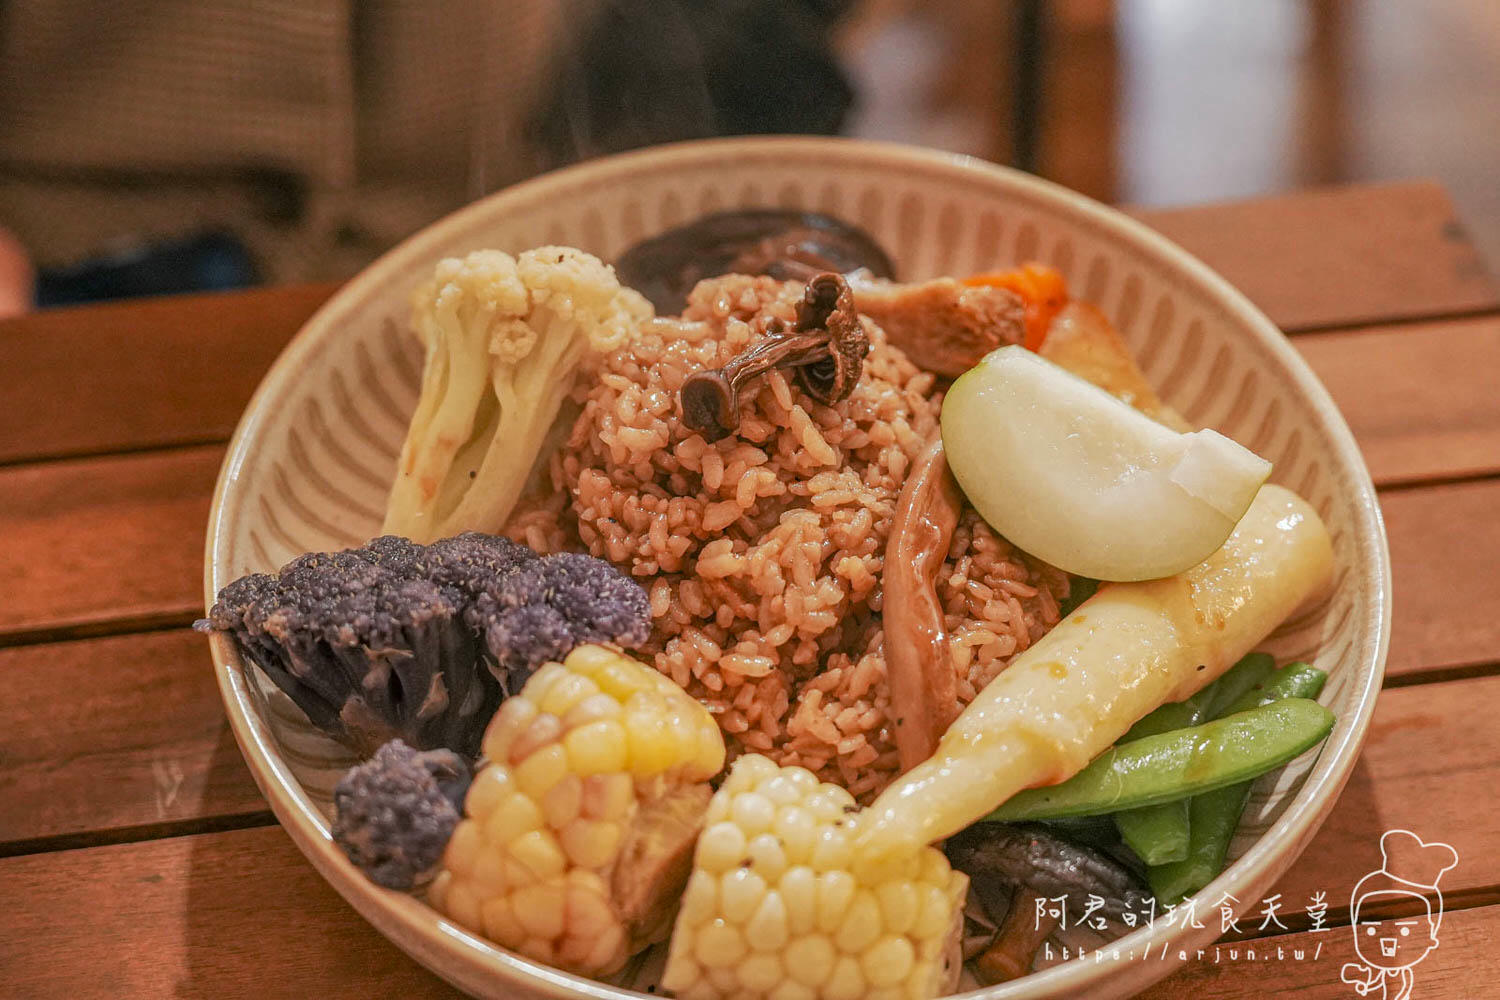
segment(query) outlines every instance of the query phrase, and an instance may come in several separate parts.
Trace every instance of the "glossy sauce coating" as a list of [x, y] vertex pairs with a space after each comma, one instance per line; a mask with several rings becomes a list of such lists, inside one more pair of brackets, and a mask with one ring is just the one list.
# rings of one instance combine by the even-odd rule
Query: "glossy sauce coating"
[[1299, 607], [1324, 593], [1331, 577], [1333, 550], [1325, 527], [1307, 502], [1280, 486], [1265, 486], [1228, 541], [1205, 562], [1177, 576], [1145, 582], [1106, 585], [1045, 637], [1020, 656], [967, 707], [944, 736], [935, 754], [886, 790], [865, 813], [858, 846], [873, 857], [943, 838], [981, 818], [1021, 789], [1064, 781], [1121, 737], [1139, 719], [1163, 703], [1186, 698], [1224, 672]]
[[888, 542], [884, 567], [883, 648], [896, 722], [895, 741], [903, 772], [931, 757], [941, 736], [958, 714], [957, 684], [951, 661], [942, 605], [936, 592], [936, 580], [944, 562], [962, 510], [963, 496], [947, 467], [941, 439], [937, 438], [916, 460], [900, 495]]

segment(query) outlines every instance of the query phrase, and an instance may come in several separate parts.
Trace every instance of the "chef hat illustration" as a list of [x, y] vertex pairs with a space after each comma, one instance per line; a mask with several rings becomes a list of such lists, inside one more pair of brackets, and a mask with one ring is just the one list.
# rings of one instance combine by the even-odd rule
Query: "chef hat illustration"
[[1377, 892], [1401, 892], [1425, 896], [1436, 894], [1437, 904], [1434, 911], [1429, 904], [1434, 932], [1442, 917], [1442, 895], [1437, 885], [1443, 874], [1457, 865], [1458, 855], [1454, 848], [1443, 842], [1426, 843], [1409, 831], [1399, 829], [1387, 831], [1381, 838], [1382, 868], [1365, 875], [1356, 885], [1352, 895], [1352, 907], [1356, 921], [1362, 898]]

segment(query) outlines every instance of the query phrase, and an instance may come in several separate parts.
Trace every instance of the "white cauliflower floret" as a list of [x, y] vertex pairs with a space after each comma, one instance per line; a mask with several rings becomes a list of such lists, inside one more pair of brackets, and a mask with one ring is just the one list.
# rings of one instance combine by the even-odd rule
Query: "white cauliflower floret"
[[636, 292], [619, 284], [610, 265], [574, 248], [546, 246], [513, 256], [492, 249], [440, 261], [431, 280], [413, 296], [413, 326], [426, 351], [421, 394], [410, 424], [389, 498], [383, 531], [425, 542], [470, 530], [498, 532], [521, 493], [539, 450], [582, 365], [629, 343], [652, 314], [651, 306]]

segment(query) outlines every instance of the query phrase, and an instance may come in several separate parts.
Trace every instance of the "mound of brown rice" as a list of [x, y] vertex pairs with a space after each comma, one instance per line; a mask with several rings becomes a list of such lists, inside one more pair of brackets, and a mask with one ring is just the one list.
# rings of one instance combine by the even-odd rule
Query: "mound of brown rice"
[[[584, 548], [640, 578], [649, 591], [655, 630], [648, 651], [660, 668], [714, 711], [733, 753], [748, 749], [803, 766], [867, 799], [889, 781], [898, 765], [887, 724], [888, 693], [881, 651], [880, 576], [889, 526], [908, 465], [939, 427], [933, 376], [918, 370], [869, 323], [872, 348], [853, 396], [832, 407], [816, 404], [778, 371], [743, 393], [739, 432], [712, 445], [679, 424], [676, 392], [688, 372], [722, 365], [759, 336], [759, 322], [773, 315], [791, 323], [801, 284], [730, 275], [698, 285], [681, 320], [653, 320], [636, 343], [606, 360], [595, 380], [584, 378], [575, 396], [582, 409], [566, 444], [552, 460], [544, 496], [529, 499], [510, 521], [509, 533], [537, 549]], [[1018, 553], [968, 510], [960, 522], [940, 584], [961, 700], [965, 702], [1055, 622], [1069, 585], [1067, 575]]]

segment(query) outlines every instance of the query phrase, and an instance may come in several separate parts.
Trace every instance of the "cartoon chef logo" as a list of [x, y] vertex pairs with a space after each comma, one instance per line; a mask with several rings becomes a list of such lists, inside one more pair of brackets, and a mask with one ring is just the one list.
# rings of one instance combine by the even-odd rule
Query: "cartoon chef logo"
[[[1443, 906], [1438, 880], [1458, 863], [1457, 851], [1446, 843], [1427, 843], [1408, 830], [1387, 830], [1381, 839], [1382, 866], [1359, 880], [1351, 896], [1352, 924], [1358, 961], [1342, 965], [1341, 980], [1352, 985], [1359, 996], [1375, 996], [1390, 1000], [1410, 1000], [1414, 982], [1413, 968], [1437, 946]], [[1415, 910], [1414, 900], [1425, 911], [1412, 916], [1381, 919], [1377, 914], [1391, 910], [1390, 904], [1403, 904], [1402, 911]]]

